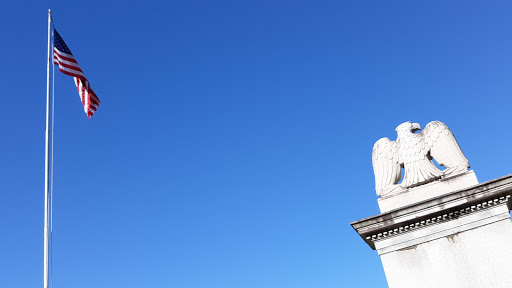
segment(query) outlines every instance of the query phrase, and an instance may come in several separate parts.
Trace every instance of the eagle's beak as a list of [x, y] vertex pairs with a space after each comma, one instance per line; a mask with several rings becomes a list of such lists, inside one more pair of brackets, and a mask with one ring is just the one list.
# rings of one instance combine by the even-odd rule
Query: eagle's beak
[[412, 123], [412, 127], [411, 130], [413, 133], [417, 131], [421, 130], [421, 127], [419, 123]]

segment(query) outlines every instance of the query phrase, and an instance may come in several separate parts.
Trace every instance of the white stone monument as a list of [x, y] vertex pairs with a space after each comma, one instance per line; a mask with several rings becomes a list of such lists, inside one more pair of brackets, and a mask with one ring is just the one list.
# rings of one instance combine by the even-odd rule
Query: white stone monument
[[[491, 287], [512, 287], [512, 224], [509, 212], [512, 208], [512, 175], [507, 176], [479, 184], [473, 171], [468, 171], [469, 164], [449, 128], [441, 122], [435, 121], [428, 124], [423, 131], [416, 133], [420, 128], [419, 124], [407, 122], [400, 125], [396, 129], [398, 136], [396, 142], [384, 137], [376, 142], [372, 154], [378, 200], [381, 214], [350, 223], [366, 243], [380, 255], [389, 287], [394, 288]], [[433, 164], [432, 159], [447, 169], [441, 171]], [[401, 168], [406, 172], [401, 183]]]

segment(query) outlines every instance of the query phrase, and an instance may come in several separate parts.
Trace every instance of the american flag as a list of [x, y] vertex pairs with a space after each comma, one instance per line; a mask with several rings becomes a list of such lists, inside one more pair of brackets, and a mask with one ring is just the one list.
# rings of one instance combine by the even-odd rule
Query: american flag
[[54, 28], [54, 64], [59, 65], [59, 70], [65, 74], [73, 77], [79, 93], [85, 112], [89, 118], [91, 117], [100, 105], [100, 101], [96, 95], [90, 87], [90, 85], [83, 72], [69, 49], [57, 31]]

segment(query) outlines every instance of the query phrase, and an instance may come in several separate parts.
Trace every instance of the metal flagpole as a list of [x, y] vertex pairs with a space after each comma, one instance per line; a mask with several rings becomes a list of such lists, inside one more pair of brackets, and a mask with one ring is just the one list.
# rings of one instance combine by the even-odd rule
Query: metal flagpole
[[49, 187], [50, 183], [49, 179], [50, 173], [49, 157], [50, 149], [49, 141], [50, 119], [50, 86], [51, 46], [50, 39], [51, 41], [51, 11], [49, 8], [48, 13], [48, 42], [47, 77], [47, 91], [46, 114], [46, 131], [45, 136], [46, 140], [45, 151], [45, 215], [44, 238], [44, 288], [48, 288], [49, 270], [49, 202]]

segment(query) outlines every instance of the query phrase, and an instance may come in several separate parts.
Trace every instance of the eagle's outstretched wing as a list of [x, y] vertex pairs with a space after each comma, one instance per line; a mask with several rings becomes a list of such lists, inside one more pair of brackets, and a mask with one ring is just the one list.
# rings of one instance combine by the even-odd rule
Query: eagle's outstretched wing
[[421, 133], [424, 135], [425, 142], [427, 149], [430, 149], [430, 155], [436, 160], [438, 164], [448, 168], [444, 171], [445, 175], [450, 174], [453, 172], [466, 172], [470, 166], [468, 161], [461, 150], [458, 143], [450, 129], [443, 123], [439, 121], [431, 121], [424, 129]]
[[372, 157], [372, 162], [374, 170], [376, 191], [378, 196], [382, 196], [390, 191], [385, 188], [398, 183], [401, 178], [401, 171], [398, 151], [400, 147], [398, 142], [389, 140], [388, 138], [382, 138], [376, 142], [373, 148]]

